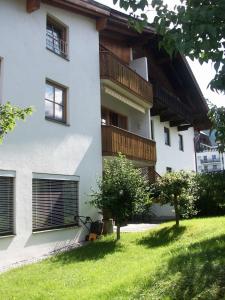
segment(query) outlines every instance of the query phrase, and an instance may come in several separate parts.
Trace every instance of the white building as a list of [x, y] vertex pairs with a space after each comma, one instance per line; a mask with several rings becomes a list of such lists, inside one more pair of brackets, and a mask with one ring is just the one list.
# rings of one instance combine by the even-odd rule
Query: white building
[[199, 173], [217, 172], [220, 171], [224, 170], [224, 161], [225, 157], [224, 156], [224, 152], [223, 154], [218, 151], [217, 147], [212, 147], [205, 145], [204, 150], [201, 151], [203, 152], [199, 152], [196, 154], [197, 158], [197, 169]]
[[[8, 135], [0, 149], [0, 267], [40, 256], [83, 240], [85, 233], [73, 216], [82, 215], [98, 218], [97, 211], [88, 205], [90, 189], [96, 187], [96, 178], [102, 174], [102, 158], [111, 156], [121, 152], [134, 161], [135, 165], [148, 171], [150, 176], [155, 176], [154, 168], [160, 174], [170, 170], [186, 169], [195, 170], [193, 138], [193, 127], [203, 128], [207, 122], [206, 114], [207, 108], [197, 84], [184, 58], [180, 55], [171, 62], [166, 53], [158, 51], [156, 36], [152, 29], [147, 27], [140, 36], [127, 27], [127, 16], [91, 1], [35, 0], [0, 0], [0, 100], [2, 104], [8, 101], [21, 107], [33, 106], [36, 110], [26, 123], [20, 122], [14, 132]], [[168, 209], [155, 208], [155, 214], [165, 216], [169, 214]]]

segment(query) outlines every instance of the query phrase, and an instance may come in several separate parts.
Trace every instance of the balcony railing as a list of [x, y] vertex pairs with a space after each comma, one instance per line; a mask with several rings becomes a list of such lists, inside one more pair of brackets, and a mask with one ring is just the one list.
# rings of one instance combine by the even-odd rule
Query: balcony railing
[[220, 158], [212, 159], [208, 159], [210, 158], [206, 159], [201, 159], [201, 163], [217, 163], [221, 162]]
[[152, 162], [156, 162], [156, 147], [155, 142], [151, 140], [137, 135], [130, 132], [117, 127], [111, 126], [106, 126], [102, 125], [102, 151], [104, 156], [109, 156], [116, 155], [120, 152], [125, 155], [130, 159], [140, 161], [138, 160]]
[[165, 89], [156, 84], [155, 86], [154, 84], [154, 104], [153, 109], [156, 110], [159, 108], [167, 108], [173, 112], [179, 119], [189, 121], [191, 124], [193, 121], [193, 117], [190, 110], [189, 109], [184, 103], [182, 103], [180, 99], [174, 95], [173, 95]]
[[124, 64], [111, 53], [103, 49], [100, 53], [100, 73], [101, 79], [106, 79], [110, 80], [126, 89], [130, 92], [134, 94], [138, 97], [150, 103], [154, 102], [153, 101], [153, 96], [152, 85], [134, 71], [125, 64]]

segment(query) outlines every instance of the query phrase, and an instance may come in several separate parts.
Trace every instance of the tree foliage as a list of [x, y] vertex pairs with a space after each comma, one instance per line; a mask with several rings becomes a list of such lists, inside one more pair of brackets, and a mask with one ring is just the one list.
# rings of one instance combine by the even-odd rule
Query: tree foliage
[[224, 54], [225, 48], [225, 0], [180, 0], [179, 5], [175, 6], [173, 10], [169, 9], [167, 4], [162, 0], [113, 0], [115, 5], [118, 1], [120, 6], [126, 10], [131, 10], [130, 17], [130, 22], [139, 33], [147, 23], [147, 12], [150, 7], [154, 9], [156, 13], [153, 24], [157, 32], [161, 37], [160, 45], [163, 46], [170, 55], [179, 52], [192, 59], [197, 59], [200, 63], [212, 61], [216, 74], [210, 83], [211, 90], [225, 91], [225, 58]]
[[165, 204], [169, 204], [173, 206], [175, 211], [176, 221], [176, 225], [179, 226], [180, 216], [187, 218], [198, 213], [195, 208], [195, 203], [197, 199], [197, 189], [195, 181], [195, 174], [191, 172], [179, 171], [175, 172], [167, 173], [161, 177], [157, 179], [157, 182], [153, 186], [153, 197], [155, 197], [156, 202], [161, 204], [161, 205]]
[[31, 107], [30, 107], [23, 109], [16, 106], [11, 105], [10, 102], [5, 103], [7, 104], [0, 104], [0, 144], [1, 144], [6, 134], [14, 129], [18, 120], [25, 120], [28, 115], [31, 115], [32, 111], [33, 111]]
[[215, 129], [215, 134], [216, 142], [218, 146], [218, 151], [222, 153], [224, 153], [225, 151], [225, 107], [218, 107], [215, 105], [210, 104], [210, 109], [208, 114], [211, 122], [212, 124], [212, 128]]
[[198, 190], [197, 195], [198, 193], [198, 198], [196, 204], [198, 212], [198, 215], [203, 216], [212, 216], [225, 215], [225, 171], [220, 172], [206, 173], [196, 174], [196, 178]]
[[131, 217], [134, 212], [140, 212], [146, 205], [151, 203], [150, 198], [148, 183], [142, 175], [140, 170], [134, 167], [134, 165], [122, 155], [120, 155], [109, 160], [104, 160], [104, 170], [103, 177], [98, 182], [98, 190], [92, 193], [92, 197], [91, 204], [101, 210], [105, 210], [109, 211], [117, 226], [117, 239], [120, 239], [120, 228], [123, 223], [127, 221], [129, 217]]

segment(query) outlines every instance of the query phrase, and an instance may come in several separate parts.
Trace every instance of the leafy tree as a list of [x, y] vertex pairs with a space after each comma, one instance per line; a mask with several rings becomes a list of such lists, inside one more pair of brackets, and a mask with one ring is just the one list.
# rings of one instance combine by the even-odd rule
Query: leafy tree
[[212, 124], [212, 128], [215, 129], [215, 134], [216, 142], [218, 146], [218, 150], [220, 153], [224, 153], [225, 151], [225, 107], [218, 107], [215, 105], [210, 104], [210, 109], [208, 114], [211, 122]]
[[16, 121], [21, 120], [25, 120], [28, 115], [31, 115], [32, 111], [32, 108], [30, 107], [23, 109], [20, 108], [16, 106], [12, 106], [9, 101], [7, 103], [3, 105], [2, 103], [0, 106], [0, 144], [1, 144], [6, 134], [14, 129], [16, 125]]
[[127, 159], [123, 155], [119, 154], [120, 155], [104, 162], [104, 169], [103, 178], [98, 181], [98, 190], [92, 193], [92, 197], [91, 204], [101, 210], [105, 210], [109, 211], [117, 226], [117, 240], [120, 240], [120, 227], [135, 212], [140, 212], [146, 205], [151, 203], [150, 198], [148, 183], [142, 175], [140, 170], [134, 167], [134, 165]]
[[160, 45], [164, 47], [171, 56], [178, 51], [184, 55], [192, 59], [197, 59], [200, 63], [212, 61], [216, 72], [215, 76], [210, 83], [211, 90], [225, 91], [225, 58], [224, 54], [225, 48], [225, 0], [180, 0], [179, 5], [175, 6], [173, 10], [169, 9], [164, 0], [113, 0], [115, 5], [118, 1], [120, 6], [126, 10], [131, 10], [130, 17], [130, 23], [139, 33], [147, 23], [147, 13], [150, 7], [154, 9], [156, 13], [153, 24], [156, 30], [161, 37]]
[[157, 182], [153, 186], [152, 192], [156, 202], [160, 203], [161, 205], [165, 204], [169, 204], [173, 206], [175, 211], [176, 225], [179, 226], [180, 216], [187, 218], [196, 214], [197, 214], [194, 203], [197, 199], [197, 191], [195, 183], [195, 177], [194, 173], [182, 171], [167, 173], [163, 176], [157, 179]]
[[204, 173], [196, 174], [196, 178], [198, 190], [197, 194], [198, 198], [196, 204], [199, 216], [212, 216], [225, 215], [225, 171], [220, 172]]

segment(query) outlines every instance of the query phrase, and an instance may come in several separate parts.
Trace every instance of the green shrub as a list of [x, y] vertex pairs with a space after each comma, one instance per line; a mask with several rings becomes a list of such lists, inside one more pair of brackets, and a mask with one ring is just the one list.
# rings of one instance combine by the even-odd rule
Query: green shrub
[[218, 172], [216, 173], [207, 173], [197, 174], [196, 179], [198, 187], [198, 199], [196, 203], [196, 206], [199, 212], [198, 213], [199, 216], [206, 216], [225, 215], [225, 172]]
[[188, 218], [189, 217], [197, 214], [197, 209], [196, 211], [195, 203], [197, 199], [197, 191], [195, 177], [195, 173], [191, 172], [180, 171], [176, 172], [167, 173], [158, 179], [156, 183], [152, 186], [153, 197], [157, 203], [164, 204], [169, 204], [174, 206], [176, 221], [176, 225], [179, 226], [180, 216], [184, 218]]
[[119, 154], [119, 156], [111, 159], [104, 159], [104, 170], [103, 177], [98, 182], [98, 190], [92, 193], [92, 197], [91, 204], [101, 210], [110, 212], [117, 225], [117, 239], [120, 239], [120, 226], [131, 217], [134, 212], [141, 211], [145, 205], [151, 203], [148, 183], [142, 175], [140, 170], [134, 167], [134, 165], [127, 159], [123, 155]]

